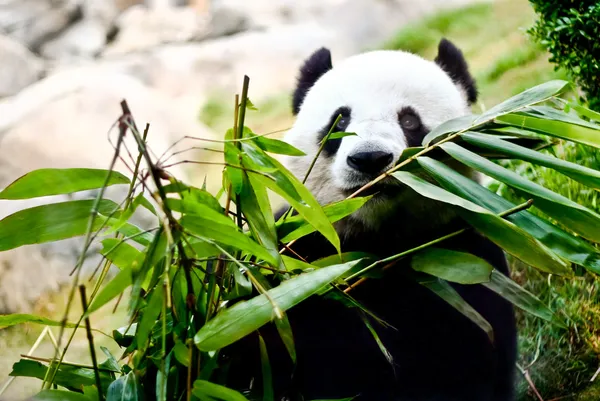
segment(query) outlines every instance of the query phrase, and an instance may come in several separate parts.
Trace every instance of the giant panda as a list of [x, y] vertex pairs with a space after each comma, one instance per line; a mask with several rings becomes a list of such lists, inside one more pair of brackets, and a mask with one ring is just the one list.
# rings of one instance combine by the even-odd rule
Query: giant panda
[[[516, 332], [514, 314], [510, 304], [481, 285], [454, 285], [456, 289], [494, 328], [493, 342], [481, 329], [428, 289], [415, 282], [410, 276], [410, 260], [404, 260], [379, 278], [371, 279], [351, 292], [351, 296], [385, 324], [369, 318], [378, 340], [366, 325], [360, 309], [349, 307], [333, 297], [312, 297], [288, 311], [298, 359], [293, 365], [272, 323], [258, 331], [267, 345], [276, 400], [317, 400], [350, 398], [362, 401], [509, 401], [514, 399], [514, 369], [516, 361]], [[285, 136], [285, 140], [305, 152], [307, 156], [286, 158], [284, 165], [299, 178], [303, 178], [325, 135], [340, 114], [335, 131], [351, 132], [356, 134], [327, 142], [306, 183], [321, 205], [341, 200], [392, 166], [405, 148], [418, 146], [429, 131], [444, 121], [467, 114], [477, 97], [476, 85], [461, 51], [445, 38], [439, 44], [437, 56], [433, 62], [403, 51], [373, 51], [353, 56], [333, 66], [330, 51], [323, 48], [311, 55], [301, 68], [293, 98], [294, 125]], [[358, 211], [336, 224], [343, 252], [367, 252], [382, 257], [390, 256], [466, 226], [452, 208], [424, 198], [391, 179], [376, 185], [370, 193], [374, 197]], [[228, 384], [241, 391], [261, 389], [262, 375], [257, 335], [248, 337], [234, 346]], [[478, 233], [468, 231], [461, 236], [443, 243], [443, 247], [468, 252], [483, 258], [504, 274], [509, 274], [503, 251]], [[334, 249], [320, 234], [312, 234], [293, 244], [294, 252], [310, 261], [336, 253]]]

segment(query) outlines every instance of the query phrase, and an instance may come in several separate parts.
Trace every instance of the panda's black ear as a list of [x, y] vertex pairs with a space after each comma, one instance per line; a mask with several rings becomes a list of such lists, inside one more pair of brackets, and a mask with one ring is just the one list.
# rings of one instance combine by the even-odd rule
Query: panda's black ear
[[438, 54], [435, 61], [450, 77], [454, 82], [457, 85], [463, 88], [467, 96], [467, 99], [470, 104], [474, 103], [477, 99], [478, 94], [474, 78], [472, 76], [469, 71], [467, 63], [460, 49], [459, 49], [451, 42], [445, 38], [440, 41], [438, 48]]
[[321, 48], [314, 52], [304, 63], [300, 70], [296, 88], [293, 95], [293, 102], [292, 106], [294, 115], [298, 113], [301, 105], [308, 91], [320, 77], [328, 71], [332, 69], [332, 63], [331, 54], [329, 50], [325, 48]]

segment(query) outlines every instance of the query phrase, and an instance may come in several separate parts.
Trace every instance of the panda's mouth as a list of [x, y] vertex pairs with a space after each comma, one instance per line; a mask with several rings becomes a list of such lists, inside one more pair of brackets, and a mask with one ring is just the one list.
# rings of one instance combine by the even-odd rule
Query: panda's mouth
[[397, 180], [392, 177], [387, 177], [382, 180], [362, 190], [361, 189], [367, 185], [368, 185], [370, 181], [367, 181], [360, 185], [357, 185], [350, 188], [344, 190], [345, 195], [349, 196], [360, 190], [359, 196], [369, 196], [373, 195], [378, 197], [383, 196], [397, 195], [402, 189], [401, 184]]

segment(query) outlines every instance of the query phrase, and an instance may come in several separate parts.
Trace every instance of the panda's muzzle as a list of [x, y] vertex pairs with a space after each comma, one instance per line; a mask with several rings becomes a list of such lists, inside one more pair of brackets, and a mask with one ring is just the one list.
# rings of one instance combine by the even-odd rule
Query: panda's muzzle
[[357, 152], [347, 157], [347, 164], [353, 169], [365, 174], [374, 175], [381, 173], [393, 162], [393, 154], [381, 151], [371, 151], [369, 152]]

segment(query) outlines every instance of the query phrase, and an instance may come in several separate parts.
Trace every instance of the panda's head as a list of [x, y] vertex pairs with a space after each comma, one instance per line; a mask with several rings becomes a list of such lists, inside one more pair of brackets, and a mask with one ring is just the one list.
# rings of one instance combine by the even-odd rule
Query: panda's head
[[[423, 138], [430, 130], [446, 120], [468, 114], [472, 103], [476, 100], [477, 92], [463, 55], [450, 41], [441, 40], [435, 61], [428, 61], [416, 55], [401, 51], [373, 51], [351, 57], [333, 66], [329, 50], [322, 48], [307, 59], [301, 69], [293, 99], [293, 110], [297, 117], [294, 125], [284, 139], [305, 152], [307, 156], [286, 158], [284, 163], [298, 178], [303, 178], [318, 150], [321, 142], [339, 115], [342, 115], [333, 131], [343, 131], [357, 134], [327, 141], [307, 181], [307, 186], [321, 203], [325, 204], [344, 199], [351, 193], [394, 165], [406, 147], [420, 146]], [[379, 185], [374, 199], [367, 205], [373, 210], [386, 210], [400, 195], [402, 188], [391, 179]]]

